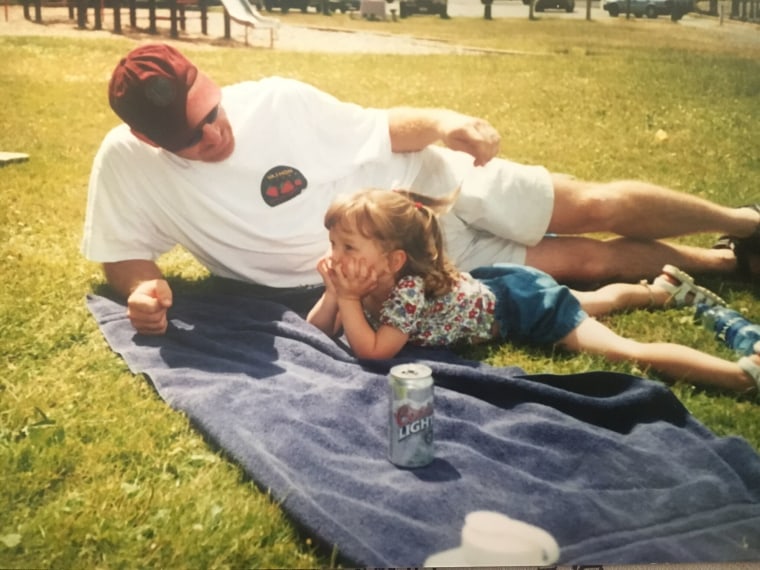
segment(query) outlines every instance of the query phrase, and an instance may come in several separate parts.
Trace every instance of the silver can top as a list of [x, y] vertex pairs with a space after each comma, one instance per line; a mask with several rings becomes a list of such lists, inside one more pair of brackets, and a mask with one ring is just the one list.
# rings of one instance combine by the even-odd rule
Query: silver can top
[[432, 376], [432, 370], [428, 365], [413, 363], [409, 363], [407, 364], [397, 365], [391, 368], [390, 375], [394, 378], [408, 380], [412, 380], [428, 378]]

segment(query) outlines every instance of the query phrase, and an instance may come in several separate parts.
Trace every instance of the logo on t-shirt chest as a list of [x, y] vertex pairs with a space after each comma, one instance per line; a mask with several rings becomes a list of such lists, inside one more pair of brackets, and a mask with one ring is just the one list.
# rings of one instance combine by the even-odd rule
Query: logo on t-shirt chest
[[262, 197], [266, 204], [272, 207], [279, 205], [297, 196], [306, 188], [308, 184], [306, 179], [300, 171], [292, 167], [279, 165], [272, 168], [264, 175], [261, 184], [261, 191]]

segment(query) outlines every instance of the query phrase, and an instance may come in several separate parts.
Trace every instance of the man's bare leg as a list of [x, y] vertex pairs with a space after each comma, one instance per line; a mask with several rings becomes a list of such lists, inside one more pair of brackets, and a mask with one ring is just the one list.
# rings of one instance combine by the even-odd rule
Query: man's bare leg
[[608, 232], [627, 237], [653, 239], [705, 232], [712, 232], [739, 237], [748, 237], [760, 226], [760, 213], [752, 209], [721, 206], [704, 199], [644, 182], [632, 181], [619, 181], [607, 183], [596, 183], [581, 181], [561, 175], [554, 175], [555, 201], [548, 231], [552, 233], [574, 235], [597, 232]]
[[653, 278], [660, 274], [662, 267], [666, 264], [672, 264], [689, 273], [730, 273], [736, 270], [736, 259], [730, 250], [709, 249], [651, 240], [640, 240], [625, 238], [602, 240], [587, 237], [559, 236], [545, 238], [535, 246], [527, 248], [525, 264], [543, 270], [561, 282], [579, 282], [594, 283], [618, 281], [629, 282]]

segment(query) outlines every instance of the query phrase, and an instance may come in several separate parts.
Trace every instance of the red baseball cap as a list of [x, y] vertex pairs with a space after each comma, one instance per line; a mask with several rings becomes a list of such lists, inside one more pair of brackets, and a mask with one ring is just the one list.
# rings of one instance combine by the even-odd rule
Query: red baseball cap
[[200, 71], [176, 49], [166, 44], [148, 44], [136, 48], [120, 61], [113, 72], [109, 85], [109, 103], [117, 115], [134, 131], [143, 135], [158, 145], [170, 151], [176, 151], [187, 147], [192, 140], [198, 127], [207, 115], [221, 99], [221, 90], [210, 78]]

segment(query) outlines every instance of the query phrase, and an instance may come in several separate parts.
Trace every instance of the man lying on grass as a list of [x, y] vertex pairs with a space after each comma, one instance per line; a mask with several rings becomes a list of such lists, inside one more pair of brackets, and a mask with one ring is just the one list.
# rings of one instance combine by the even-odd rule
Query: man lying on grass
[[[445, 109], [399, 107], [375, 110], [344, 102], [301, 82], [275, 77], [220, 87], [173, 47], [152, 43], [131, 50], [116, 66], [109, 85], [109, 103], [125, 123], [108, 133], [95, 158], [91, 176], [82, 250], [86, 258], [103, 263], [107, 281], [127, 299], [130, 320], [141, 334], [163, 334], [173, 295], [155, 260], [179, 243], [214, 275], [281, 289], [320, 286], [316, 265], [328, 236], [321, 219], [335, 196], [365, 188], [420, 188], [442, 194], [461, 186], [460, 197], [442, 221], [448, 250], [461, 270], [507, 262], [539, 268], [560, 281], [591, 282], [653, 278], [667, 262], [691, 272], [760, 273], [760, 213], [756, 207], [727, 207], [643, 182], [592, 183], [550, 173], [544, 167], [518, 164], [497, 157], [501, 137], [487, 121]], [[663, 238], [702, 231], [726, 233], [722, 248], [699, 248], [659, 241]], [[573, 234], [608, 232], [624, 236], [606, 241]]]

